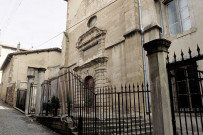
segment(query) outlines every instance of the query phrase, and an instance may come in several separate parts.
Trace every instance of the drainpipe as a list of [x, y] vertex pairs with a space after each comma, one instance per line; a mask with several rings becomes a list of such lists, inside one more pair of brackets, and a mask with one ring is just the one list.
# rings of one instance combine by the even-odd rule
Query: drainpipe
[[163, 20], [162, 11], [161, 7], [161, 3], [160, 0], [159, 1], [159, 10], [160, 14], [159, 12], [160, 16], [160, 20], [161, 26], [160, 38], [162, 38], [164, 33]]
[[[144, 43], [144, 31], [142, 23], [142, 13], [141, 4], [141, 0], [138, 0], [139, 15], [139, 20], [141, 32], [141, 41], [142, 49], [143, 61], [144, 75], [145, 89], [146, 90], [147, 90], [147, 82], [148, 84], [147, 79], [147, 74], [146, 61], [145, 54], [146, 56], [145, 51], [143, 47]], [[146, 91], [146, 105], [147, 111], [147, 113], [149, 109], [148, 98], [148, 94]]]

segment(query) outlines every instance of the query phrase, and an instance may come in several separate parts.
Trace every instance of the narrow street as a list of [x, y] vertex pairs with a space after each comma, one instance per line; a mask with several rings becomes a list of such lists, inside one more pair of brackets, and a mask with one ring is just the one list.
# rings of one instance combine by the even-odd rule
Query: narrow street
[[8, 105], [4, 103], [0, 100], [0, 135], [59, 135], [45, 127], [40, 124], [39, 124], [36, 122], [31, 121], [28, 117], [24, 116], [24, 115]]

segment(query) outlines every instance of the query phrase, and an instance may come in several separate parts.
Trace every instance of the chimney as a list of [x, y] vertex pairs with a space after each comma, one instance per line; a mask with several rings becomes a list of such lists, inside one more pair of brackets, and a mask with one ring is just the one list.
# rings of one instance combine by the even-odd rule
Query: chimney
[[17, 46], [17, 50], [15, 51], [19, 52], [20, 50], [20, 41]]

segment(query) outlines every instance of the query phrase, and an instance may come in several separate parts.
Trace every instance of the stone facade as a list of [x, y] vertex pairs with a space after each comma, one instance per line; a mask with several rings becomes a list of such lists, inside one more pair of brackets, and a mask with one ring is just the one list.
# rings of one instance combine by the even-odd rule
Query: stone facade
[[57, 48], [53, 48], [49, 49], [35, 50], [31, 51], [19, 52], [12, 53], [8, 55], [1, 68], [2, 71], [3, 69], [3, 76], [2, 85], [0, 93], [0, 98], [5, 101], [7, 92], [7, 88], [12, 84], [16, 84], [14, 95], [13, 105], [15, 106], [16, 96], [17, 89], [26, 90], [27, 90], [28, 77], [33, 75], [33, 82], [34, 84], [38, 84], [40, 71], [45, 71], [44, 78], [46, 80], [53, 77], [58, 75], [60, 65], [61, 53], [61, 49]]
[[[203, 1], [199, 0], [184, 0], [186, 1], [180, 0], [156, 0], [158, 1], [150, 0], [141, 0], [142, 20], [143, 27], [144, 31], [144, 43], [146, 43], [155, 39], [162, 38], [169, 40], [172, 42], [170, 47], [169, 50], [169, 56], [171, 61], [175, 60], [173, 59], [174, 51], [177, 55], [177, 59], [181, 59], [181, 50], [185, 53], [184, 58], [189, 57], [188, 53], [188, 49], [191, 48], [193, 56], [197, 54], [197, 44], [199, 44], [202, 53], [203, 44], [203, 40], [201, 36], [203, 32], [202, 25], [203, 18], [201, 14], [202, 12], [203, 14], [203, 8], [202, 10], [201, 6], [203, 3]], [[188, 30], [184, 31], [180, 31], [179, 33], [175, 35], [171, 35], [170, 31], [168, 5], [172, 2], [176, 2], [183, 3], [183, 1], [186, 7], [187, 5], [188, 11], [182, 11], [189, 15], [190, 23], [191, 26]], [[177, 11], [177, 14], [179, 20], [180, 18], [180, 11]], [[199, 67], [200, 68], [203, 66]]]
[[[8, 54], [11, 53], [18, 51], [27, 51], [24, 49], [17, 48], [20, 47], [20, 44], [18, 44], [18, 47], [15, 47], [7, 45], [0, 44], [0, 67], [1, 67]], [[0, 71], [0, 82], [1, 84], [2, 72], [2, 71]]]
[[13, 84], [9, 84], [11, 85], [7, 87], [6, 94], [6, 98], [5, 102], [9, 104], [9, 105], [13, 105], [14, 98], [15, 88], [15, 83]]
[[[72, 69], [81, 74], [83, 79], [88, 75], [92, 75], [95, 80], [102, 80], [100, 76], [102, 73], [105, 78], [97, 84], [97, 86], [114, 85], [119, 85], [122, 83], [141, 83], [144, 79], [144, 65], [146, 62], [146, 70], [148, 71], [148, 59], [143, 57], [146, 53], [143, 54], [142, 45], [156, 39], [164, 38], [172, 42], [171, 46], [169, 49], [169, 56], [172, 61], [173, 59], [174, 50], [177, 55], [177, 59], [180, 59], [182, 49], [186, 56], [189, 46], [193, 52], [196, 51], [196, 44], [199, 44], [200, 48], [203, 48], [203, 42], [201, 36], [203, 31], [202, 24], [203, 19], [201, 16], [202, 10], [201, 5], [203, 4], [201, 0], [188, 0], [184, 1], [180, 0], [108, 0], [93, 0], [90, 2], [87, 0], [67, 0], [68, 5], [67, 22], [67, 29], [64, 37], [63, 48], [64, 59], [63, 60], [62, 69]], [[173, 1], [181, 3], [187, 7], [191, 26], [188, 30], [179, 32], [178, 34], [172, 36], [170, 32], [168, 6]], [[104, 71], [100, 71], [100, 75], [97, 73], [97, 66], [102, 67]], [[181, 9], [176, 11], [180, 20], [180, 14]], [[95, 16], [96, 17], [96, 21], [91, 22]], [[106, 59], [101, 62], [96, 59]], [[89, 26], [89, 24], [93, 24], [93, 26]], [[148, 76], [149, 72], [145, 74]]]
[[[71, 69], [80, 74], [83, 80], [88, 76], [92, 76], [95, 81], [96, 87], [101, 87], [110, 85], [119, 86], [126, 83], [140, 82], [144, 81], [142, 56], [141, 35], [139, 27], [138, 3], [133, 0], [118, 0], [120, 1], [110, 0], [100, 1], [94, 0], [90, 3], [88, 3], [88, 0], [82, 0], [76, 1], [72, 0], [68, 0], [67, 30], [66, 32], [67, 42], [63, 42], [63, 49], [62, 51], [65, 55], [64, 63], [63, 67]], [[92, 23], [91, 20], [95, 20]]]

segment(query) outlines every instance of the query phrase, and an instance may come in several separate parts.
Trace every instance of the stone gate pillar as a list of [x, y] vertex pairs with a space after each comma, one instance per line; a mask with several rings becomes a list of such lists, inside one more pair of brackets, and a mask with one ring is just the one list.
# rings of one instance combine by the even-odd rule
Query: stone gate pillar
[[40, 114], [42, 105], [41, 99], [42, 97], [42, 86], [41, 86], [45, 79], [45, 73], [46, 69], [39, 69], [39, 72], [37, 85], [36, 100], [35, 114], [38, 116]]
[[25, 115], [28, 115], [29, 111], [29, 106], [30, 98], [31, 84], [34, 80], [34, 76], [30, 75], [31, 76], [28, 76], [27, 88], [26, 97], [25, 110]]
[[144, 44], [144, 48], [147, 52], [149, 68], [150, 81], [150, 85], [152, 101], [152, 107], [153, 127], [153, 134], [156, 135], [173, 135], [172, 117], [171, 110], [170, 98], [169, 91], [168, 78], [166, 66], [166, 57], [168, 52], [168, 48], [170, 47], [171, 42], [165, 39], [158, 39], [154, 40]]

